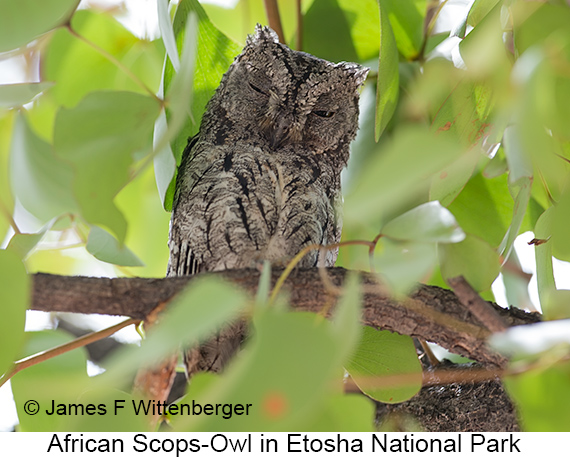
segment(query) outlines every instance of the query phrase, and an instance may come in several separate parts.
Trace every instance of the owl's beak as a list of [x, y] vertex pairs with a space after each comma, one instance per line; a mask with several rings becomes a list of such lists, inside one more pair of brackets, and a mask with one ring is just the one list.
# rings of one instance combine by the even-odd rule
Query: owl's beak
[[270, 145], [272, 149], [275, 149], [282, 145], [287, 139], [291, 123], [290, 119], [283, 117], [279, 117], [270, 133]]

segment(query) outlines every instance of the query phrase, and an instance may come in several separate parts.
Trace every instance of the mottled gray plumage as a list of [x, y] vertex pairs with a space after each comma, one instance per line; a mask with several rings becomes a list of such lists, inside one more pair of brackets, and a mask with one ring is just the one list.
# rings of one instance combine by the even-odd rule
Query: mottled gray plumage
[[[172, 276], [227, 269], [253, 267], [258, 261], [267, 260], [283, 266], [304, 247], [316, 243], [324, 245], [339, 242], [341, 233], [340, 200], [340, 174], [349, 157], [349, 145], [356, 133], [358, 124], [358, 89], [366, 77], [368, 69], [349, 63], [334, 64], [305, 53], [294, 51], [279, 43], [276, 35], [269, 28], [258, 26], [222, 79], [204, 114], [198, 135], [191, 140], [185, 151], [178, 173], [169, 240], [170, 256], [167, 275]], [[189, 372], [207, 369], [218, 371], [239, 345], [242, 332], [241, 324], [235, 324], [202, 347], [188, 352]], [[317, 266], [319, 252], [314, 250], [301, 260], [300, 267]], [[326, 254], [325, 265], [332, 266], [337, 258], [337, 249]]]

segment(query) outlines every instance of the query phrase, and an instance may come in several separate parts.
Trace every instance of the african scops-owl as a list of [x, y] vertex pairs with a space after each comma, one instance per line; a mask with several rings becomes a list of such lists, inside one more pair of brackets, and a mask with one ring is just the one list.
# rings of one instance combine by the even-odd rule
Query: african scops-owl
[[[282, 267], [304, 247], [313, 244], [329, 245], [340, 241], [342, 223], [339, 211], [341, 198], [340, 175], [349, 158], [349, 146], [357, 131], [359, 88], [367, 76], [368, 69], [353, 63], [332, 63], [302, 52], [295, 51], [280, 43], [272, 29], [259, 26], [223, 77], [216, 92], [207, 105], [198, 134], [190, 140], [179, 166], [169, 240], [170, 256], [167, 275], [172, 276], [227, 269], [253, 267], [263, 259]], [[318, 264], [319, 250], [307, 254], [299, 264], [302, 269]], [[198, 361], [196, 369], [216, 369], [217, 361]], [[334, 249], [326, 253], [325, 265], [333, 266], [338, 251]], [[207, 347], [193, 357], [208, 359]], [[216, 359], [220, 348], [210, 348]]]

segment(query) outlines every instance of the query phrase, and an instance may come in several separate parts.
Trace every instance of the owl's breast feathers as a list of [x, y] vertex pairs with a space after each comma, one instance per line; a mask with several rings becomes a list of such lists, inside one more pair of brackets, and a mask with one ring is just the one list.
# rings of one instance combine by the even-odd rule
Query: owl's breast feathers
[[[168, 275], [194, 274], [198, 272], [253, 267], [257, 261], [268, 260], [275, 264], [284, 265], [304, 247], [313, 244], [332, 244], [340, 240], [341, 224], [336, 203], [340, 198], [338, 177], [323, 157], [290, 153], [266, 154], [259, 149], [240, 144], [219, 146], [197, 142], [192, 151], [192, 158], [181, 163], [177, 185], [177, 194], [171, 224], [169, 244], [170, 252]], [[316, 266], [319, 251], [312, 251], [301, 262], [300, 267]], [[336, 259], [337, 249], [326, 255], [325, 265], [332, 266]]]

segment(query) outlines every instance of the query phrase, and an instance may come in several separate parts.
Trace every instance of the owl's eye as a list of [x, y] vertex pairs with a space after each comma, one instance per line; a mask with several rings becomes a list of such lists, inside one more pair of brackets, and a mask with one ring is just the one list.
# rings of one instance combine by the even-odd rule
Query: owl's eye
[[318, 110], [320, 111], [313, 111], [313, 114], [323, 118], [331, 118], [335, 113], [332, 111]]
[[250, 82], [249, 83], [250, 87], [255, 91], [263, 95], [267, 95], [266, 92], [261, 89]]

